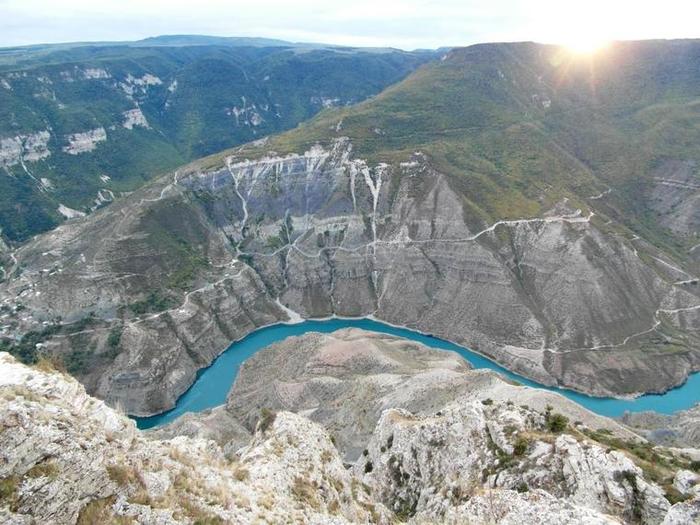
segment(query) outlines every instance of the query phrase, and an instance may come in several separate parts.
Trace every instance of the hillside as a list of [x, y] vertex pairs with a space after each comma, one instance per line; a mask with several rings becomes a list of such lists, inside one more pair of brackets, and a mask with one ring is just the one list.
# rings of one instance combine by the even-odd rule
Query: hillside
[[289, 319], [289, 308], [302, 317], [367, 316], [430, 333], [471, 348], [534, 380], [597, 395], [625, 395], [666, 391], [700, 368], [700, 305], [698, 231], [698, 67], [700, 41], [621, 42], [594, 59], [578, 57], [557, 48], [526, 43], [481, 45], [452, 51], [441, 61], [430, 63], [369, 101], [323, 113], [292, 131], [195, 161], [89, 216], [69, 222], [5, 256], [5, 281], [0, 284], [4, 348], [30, 363], [45, 354], [62, 359], [93, 394], [140, 416], [170, 408], [203, 368], [232, 342], [261, 326]]
[[434, 55], [428, 52], [407, 53], [396, 50], [338, 48], [253, 39], [234, 39], [180, 36], [155, 38], [133, 43], [38, 46], [0, 50], [0, 229], [5, 240], [20, 242], [37, 233], [48, 230], [65, 219], [94, 210], [187, 161], [294, 126], [327, 107], [349, 104], [363, 100], [400, 79]]

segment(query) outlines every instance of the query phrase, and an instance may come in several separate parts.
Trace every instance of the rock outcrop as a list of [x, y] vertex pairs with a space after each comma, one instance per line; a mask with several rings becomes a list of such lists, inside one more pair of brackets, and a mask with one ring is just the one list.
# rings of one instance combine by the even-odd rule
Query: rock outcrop
[[382, 520], [382, 510], [373, 506], [370, 497], [362, 490], [358, 490], [350, 472], [345, 469], [326, 432], [302, 417], [289, 413], [277, 414], [232, 461], [226, 459], [221, 449], [211, 441], [181, 437], [166, 441], [149, 440], [142, 436], [131, 421], [86, 394], [81, 385], [64, 375], [28, 369], [4, 353], [0, 355], [0, 455], [0, 518], [5, 523], [109, 523], [121, 518], [127, 522], [148, 523], [190, 523], [211, 520], [230, 523], [280, 522], [283, 518], [298, 523], [356, 523]]

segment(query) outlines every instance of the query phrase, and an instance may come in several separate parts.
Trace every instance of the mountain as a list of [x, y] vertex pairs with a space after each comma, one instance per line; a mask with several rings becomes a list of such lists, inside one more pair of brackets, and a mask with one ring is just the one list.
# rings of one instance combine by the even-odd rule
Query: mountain
[[0, 50], [0, 226], [4, 240], [18, 243], [69, 218], [88, 213], [137, 188], [145, 182], [190, 160], [291, 127], [325, 108], [357, 102], [375, 94], [436, 55], [430, 52], [345, 48], [258, 39], [240, 39], [183, 35], [153, 38], [131, 43], [64, 44]]
[[700, 305], [698, 231], [698, 113], [700, 41], [654, 41], [617, 43], [600, 55], [580, 57], [560, 48], [529, 43], [480, 45], [451, 51], [368, 101], [326, 112], [288, 132], [217, 154], [180, 168], [87, 217], [72, 220], [5, 255], [5, 280], [0, 285], [4, 348], [30, 363], [45, 354], [62, 359], [91, 393], [138, 416], [166, 410], [193, 382], [197, 373], [230, 344], [256, 328], [289, 319], [290, 309], [302, 317], [366, 316], [429, 333], [462, 344], [538, 382], [604, 396], [666, 391], [700, 368]]
[[[506, 383], [494, 372], [470, 370], [461, 359], [398, 338], [352, 330], [325, 336], [307, 334], [263, 351], [251, 371], [272, 377], [281, 364], [286, 377], [255, 387], [259, 394], [236, 399], [250, 409], [253, 432], [242, 444], [217, 444], [203, 434], [168, 436], [139, 432], [128, 418], [88, 395], [77, 381], [45, 364], [31, 368], [20, 364], [6, 353], [0, 353], [0, 439], [4, 460], [0, 467], [0, 518], [7, 523], [249, 523], [290, 521], [296, 523], [522, 523], [525, 519], [545, 525], [565, 523], [670, 525], [692, 523], [700, 517], [699, 475], [691, 470], [699, 465], [676, 451], [652, 446], [607, 418], [594, 415], [561, 396]], [[353, 459], [345, 458], [336, 446], [338, 435], [363, 441]], [[338, 403], [338, 411], [319, 398], [320, 406], [310, 410], [314, 398], [299, 399], [294, 393], [324, 393], [326, 387]], [[274, 403], [288, 403], [301, 411], [254, 409], [270, 399], [264, 392], [282, 394]], [[362, 402], [371, 410], [359, 429], [355, 426]], [[414, 412], [393, 405], [411, 400], [419, 409]], [[441, 378], [457, 389], [441, 388]], [[295, 359], [279, 359], [288, 350]], [[430, 397], [431, 392], [442, 391], [441, 399]], [[392, 394], [390, 383], [399, 383], [399, 389]]]

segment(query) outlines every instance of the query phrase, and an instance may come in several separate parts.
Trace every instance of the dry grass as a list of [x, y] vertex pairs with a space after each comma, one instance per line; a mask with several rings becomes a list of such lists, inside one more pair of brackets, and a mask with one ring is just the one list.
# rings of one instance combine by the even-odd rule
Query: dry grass
[[234, 477], [237, 481], [242, 482], [247, 481], [250, 477], [250, 473], [248, 469], [242, 466], [238, 466], [234, 469], [233, 473]]
[[52, 460], [48, 460], [36, 464], [27, 472], [26, 476], [33, 478], [47, 477], [53, 479], [57, 477], [59, 472], [59, 468]]
[[207, 509], [203, 508], [197, 503], [188, 498], [182, 498], [179, 502], [180, 507], [185, 515], [198, 525], [223, 525], [224, 521], [219, 517], [212, 513]]
[[4, 506], [6, 505], [12, 510], [15, 508], [18, 497], [17, 493], [19, 486], [19, 479], [15, 476], [11, 476], [6, 478], [0, 479], [0, 505]]
[[187, 466], [194, 467], [193, 459], [188, 455], [175, 446], [174, 445], [170, 447], [169, 454], [170, 458]]
[[273, 509], [275, 505], [275, 499], [272, 493], [266, 493], [260, 497], [257, 501], [258, 505], [265, 509], [269, 511]]
[[292, 494], [297, 501], [307, 504], [315, 510], [319, 510], [320, 506], [320, 503], [317, 496], [317, 489], [311, 481], [302, 476], [297, 476], [295, 479], [291, 489]]
[[132, 518], [125, 516], [118, 516], [113, 513], [112, 506], [115, 500], [114, 496], [105, 498], [97, 499], [88, 503], [82, 508], [75, 525], [129, 525], [135, 523]]
[[40, 403], [46, 400], [45, 398], [22, 385], [10, 385], [0, 389], [0, 399], [11, 401], [19, 397], [22, 397], [28, 401]]
[[107, 473], [111, 481], [112, 481], [121, 487], [127, 487], [135, 482], [140, 481], [134, 468], [130, 466], [124, 465], [113, 464], [106, 467]]
[[41, 355], [36, 363], [31, 367], [42, 372], [47, 373], [54, 374], [58, 373], [63, 374], [67, 374], [65, 366], [62, 360], [58, 356], [48, 355]]

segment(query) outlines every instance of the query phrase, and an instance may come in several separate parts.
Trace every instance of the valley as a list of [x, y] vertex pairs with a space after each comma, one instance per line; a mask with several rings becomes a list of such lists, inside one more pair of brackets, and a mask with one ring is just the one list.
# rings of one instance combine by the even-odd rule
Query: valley
[[[640, 70], [675, 67], [656, 58], [681, 45], [684, 55], [700, 52], [695, 40], [682, 43], [625, 43], [609, 60], [626, 60], [624, 67], [597, 88], [597, 99], [587, 102], [577, 83], [581, 72], [569, 64], [568, 77], [555, 86], [544, 79], [562, 74], [544, 57], [561, 53], [557, 48], [524, 44], [478, 46], [453, 51], [372, 100], [320, 116], [295, 130], [197, 161], [84, 218], [75, 219], [17, 249], [0, 292], [5, 310], [4, 332], [20, 343], [5, 343], [11, 352], [24, 352], [21, 335], [33, 331], [27, 345], [39, 343], [41, 352], [63, 358], [91, 392], [134, 415], [146, 416], [171, 408], [204, 368], [231, 343], [259, 327], [288, 320], [290, 309], [304, 319], [363, 316], [429, 333], [485, 355], [513, 372], [544, 385], [563, 387], [596, 396], [626, 396], [662, 392], [679, 385], [699, 367], [698, 330], [700, 314], [693, 232], [650, 223], [624, 189], [634, 185], [650, 204], [656, 202], [658, 167], [630, 176], [621, 159], [652, 166], [672, 166], [655, 155], [673, 146], [659, 142], [645, 150], [644, 159], [623, 156], [637, 142], [650, 141], [649, 132], [620, 134], [633, 124], [609, 108], [619, 95], [607, 85], [628, 84]], [[621, 154], [595, 167], [587, 156], [587, 147], [606, 148], [584, 128], [572, 125], [570, 113], [588, 102], [600, 128], [615, 135]], [[688, 94], [663, 111], [671, 122], [681, 107], [693, 107], [693, 87], [681, 76], [676, 89]], [[661, 106], [667, 92], [646, 88], [631, 103]], [[458, 127], [454, 119], [494, 122], [484, 129]], [[448, 111], [426, 111], [450, 98], [459, 102]], [[695, 158], [692, 148], [677, 156], [689, 167]], [[438, 118], [442, 131], [437, 137], [425, 134]], [[438, 86], [427, 100], [425, 81]], [[502, 149], [479, 150], [494, 140]], [[25, 359], [36, 359], [36, 351], [28, 347]], [[684, 167], [683, 177], [698, 176]]]

